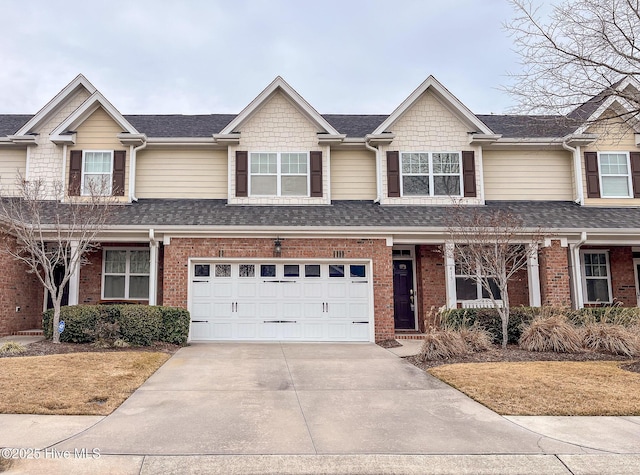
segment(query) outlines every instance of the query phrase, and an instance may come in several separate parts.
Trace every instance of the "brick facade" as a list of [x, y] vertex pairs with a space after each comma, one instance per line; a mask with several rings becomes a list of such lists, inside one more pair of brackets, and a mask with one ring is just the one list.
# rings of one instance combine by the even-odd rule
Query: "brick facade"
[[[0, 292], [0, 336], [10, 335], [22, 330], [38, 329], [42, 328], [42, 316], [44, 289], [36, 276], [28, 273], [25, 266], [5, 252], [0, 252]], [[1, 233], [0, 238], [0, 246], [6, 245], [15, 246], [15, 239]], [[16, 311], [18, 306], [20, 310]]]
[[[344, 251], [344, 260], [355, 259], [373, 259], [373, 281], [375, 328], [375, 340], [379, 341], [394, 337], [393, 300], [393, 273], [391, 248], [387, 246], [385, 240], [377, 239], [283, 239], [282, 244], [282, 252], [279, 258], [312, 259], [333, 259], [335, 249]], [[187, 296], [189, 284], [188, 265], [188, 258], [208, 258], [219, 256], [222, 250], [225, 258], [241, 257], [246, 259], [273, 258], [274, 240], [267, 238], [172, 238], [170, 245], [164, 247], [164, 266], [163, 299], [165, 305], [187, 308]]]
[[438, 323], [433, 321], [434, 313], [432, 307], [436, 310], [446, 304], [446, 276], [444, 258], [439, 246], [435, 245], [424, 245], [417, 246], [416, 257], [416, 268], [417, 283], [416, 287], [419, 297], [418, 320], [420, 330], [425, 331], [427, 327]]
[[541, 302], [543, 306], [552, 306], [567, 307], [571, 305], [570, 285], [570, 281], [568, 261], [568, 247], [562, 247], [560, 240], [552, 240], [550, 246], [541, 249], [539, 255], [540, 282], [541, 292]]
[[632, 247], [611, 247], [609, 255], [611, 275], [612, 295], [616, 301], [627, 307], [635, 307], [637, 304], [636, 287]]

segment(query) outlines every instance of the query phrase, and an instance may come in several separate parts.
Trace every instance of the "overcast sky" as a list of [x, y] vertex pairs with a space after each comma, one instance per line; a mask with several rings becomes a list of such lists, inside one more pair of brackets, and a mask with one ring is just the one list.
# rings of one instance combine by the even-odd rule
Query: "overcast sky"
[[389, 114], [431, 73], [475, 113], [503, 113], [514, 103], [499, 87], [508, 81], [506, 74], [520, 68], [510, 40], [502, 26], [514, 14], [505, 0], [189, 0], [175, 1], [153, 0], [104, 1], [88, 0], [0, 0], [0, 113], [35, 113], [79, 73], [83, 73], [123, 114], [168, 113], [237, 113], [279, 74], [321, 113]]

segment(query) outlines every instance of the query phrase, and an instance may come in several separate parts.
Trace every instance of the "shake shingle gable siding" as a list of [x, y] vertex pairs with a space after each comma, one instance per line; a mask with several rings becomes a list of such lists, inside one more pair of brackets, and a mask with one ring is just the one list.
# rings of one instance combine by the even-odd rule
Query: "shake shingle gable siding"
[[[445, 228], [452, 207], [444, 206], [381, 206], [370, 201], [334, 201], [332, 205], [322, 206], [258, 206], [228, 205], [226, 200], [141, 199], [136, 203], [114, 207], [110, 225], [171, 226], [226, 226], [329, 227], [406, 228], [417, 227], [435, 230]], [[618, 208], [582, 207], [572, 202], [488, 201], [484, 207], [471, 207], [464, 210], [469, 213], [491, 213], [497, 210], [506, 210], [523, 218], [525, 226], [533, 228], [580, 230], [599, 229], [640, 229], [640, 208]]]

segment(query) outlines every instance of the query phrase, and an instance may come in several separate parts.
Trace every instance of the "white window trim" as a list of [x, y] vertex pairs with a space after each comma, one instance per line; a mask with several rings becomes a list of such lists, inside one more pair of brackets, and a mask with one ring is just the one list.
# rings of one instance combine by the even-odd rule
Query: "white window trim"
[[[612, 303], [613, 299], [611, 277], [611, 270], [609, 256], [609, 250], [599, 249], [593, 249], [589, 250], [580, 250], [580, 262], [582, 273], [582, 281], [581, 283], [583, 292], [584, 304], [603, 304]], [[605, 254], [605, 259], [607, 274], [606, 278], [607, 280], [609, 299], [608, 301], [592, 301], [588, 300], [587, 284], [587, 280], [602, 280], [604, 277], [588, 277], [586, 274], [586, 266], [584, 256], [587, 254]]]
[[[151, 258], [150, 247], [107, 247], [103, 248], [102, 261], [101, 295], [101, 300], [112, 300], [116, 301], [129, 300], [136, 301], [145, 300], [149, 300], [149, 298], [129, 298], [129, 283], [131, 276], [147, 276], [151, 279], [150, 271], [148, 274], [141, 274], [137, 273], [133, 274], [130, 271], [130, 251], [148, 251], [150, 260]], [[109, 273], [108, 275], [125, 275], [125, 297], [105, 297], [104, 290], [105, 292], [105, 279], [107, 275], [105, 270], [106, 264], [106, 251], [127, 251], [126, 265], [124, 274], [118, 273]]]
[[[633, 198], [633, 189], [631, 165], [629, 152], [621, 151], [603, 151], [597, 153], [598, 163], [598, 172], [599, 184], [601, 192], [601, 198], [612, 199], [629, 198]], [[626, 155], [627, 168], [628, 172], [626, 175], [620, 174], [608, 174], [603, 176], [608, 177], [619, 177], [626, 176], [627, 180], [629, 193], [627, 195], [613, 196], [604, 196], [603, 177], [601, 159], [601, 155], [609, 155], [607, 154]]]
[[104, 196], [112, 196], [113, 174], [114, 152], [113, 150], [82, 150], [82, 161], [81, 184], [81, 196], [90, 196], [90, 194], [85, 192], [84, 188], [85, 182], [85, 178], [86, 174], [93, 175], [104, 175], [107, 173], [99, 173], [91, 172], [87, 173], [85, 170], [85, 159], [87, 153], [110, 153], [110, 166], [108, 184], [108, 192]]
[[[437, 198], [451, 196], [460, 198], [464, 196], [463, 187], [463, 176], [462, 151], [436, 151], [432, 152], [424, 151], [399, 151], [400, 159], [399, 167], [400, 173], [400, 196], [404, 198], [404, 179], [405, 173], [402, 171], [403, 155], [415, 153], [416, 154], [426, 154], [428, 158], [428, 164], [429, 170], [428, 174], [429, 186], [429, 195], [406, 195], [407, 197], [414, 198], [424, 197]], [[459, 176], [459, 193], [456, 195], [435, 195], [433, 164], [433, 154], [457, 154], [459, 161], [459, 173], [455, 174], [438, 174], [437, 176]], [[406, 176], [425, 176], [422, 174], [412, 174], [410, 173]]]
[[[310, 197], [310, 177], [311, 173], [310, 168], [310, 152], [294, 151], [275, 152], [271, 151], [253, 151], [248, 153], [248, 197], [261, 198], [265, 197], [290, 198], [306, 198]], [[307, 170], [306, 174], [302, 174], [282, 173], [281, 168], [281, 154], [304, 154], [306, 157], [306, 164]], [[281, 186], [281, 181], [283, 176], [306, 176], [307, 181], [307, 193], [304, 195], [282, 195]], [[251, 163], [252, 155], [262, 154], [276, 154], [276, 174], [256, 173], [251, 172]], [[276, 176], [276, 195], [263, 195], [253, 194], [252, 189], [252, 176]]]

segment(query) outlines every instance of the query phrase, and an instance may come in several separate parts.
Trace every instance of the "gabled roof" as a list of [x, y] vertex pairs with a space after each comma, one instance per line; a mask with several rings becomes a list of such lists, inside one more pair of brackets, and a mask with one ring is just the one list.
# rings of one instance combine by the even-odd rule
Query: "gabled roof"
[[280, 76], [278, 76], [247, 106], [221, 131], [221, 134], [228, 134], [236, 132], [252, 115], [278, 91], [281, 91], [299, 110], [304, 115], [321, 131], [328, 134], [335, 135], [340, 135], [331, 124], [321, 115]]
[[18, 130], [14, 135], [25, 135], [31, 132], [51, 117], [51, 116], [66, 99], [82, 88], [86, 89], [92, 95], [97, 89], [81, 74], [80, 74], [64, 88], [39, 111]]
[[125, 118], [99, 91], [95, 91], [69, 116], [54, 129], [51, 133], [51, 140], [54, 141], [68, 131], [73, 131], [92, 114], [101, 106], [105, 111], [125, 132], [138, 135], [138, 131]]
[[390, 131], [392, 126], [425, 92], [430, 91], [449, 109], [464, 122], [468, 124], [471, 129], [470, 131], [474, 131], [489, 135], [495, 133], [490, 128], [476, 117], [470, 110], [431, 75], [397, 107], [398, 108], [371, 133], [375, 135]]
[[[636, 132], [640, 132], [640, 120], [637, 116], [640, 105], [640, 82], [634, 77], [627, 76], [613, 84], [596, 95], [570, 112], [567, 117], [581, 122], [580, 126], [577, 130], [578, 134], [584, 132], [592, 123], [596, 121], [608, 110], [612, 108], [617, 109], [617, 113], [626, 116], [625, 120], [631, 119]], [[624, 91], [628, 89], [634, 89], [637, 99], [634, 97], [635, 104], [631, 104], [629, 100], [625, 97]]]

